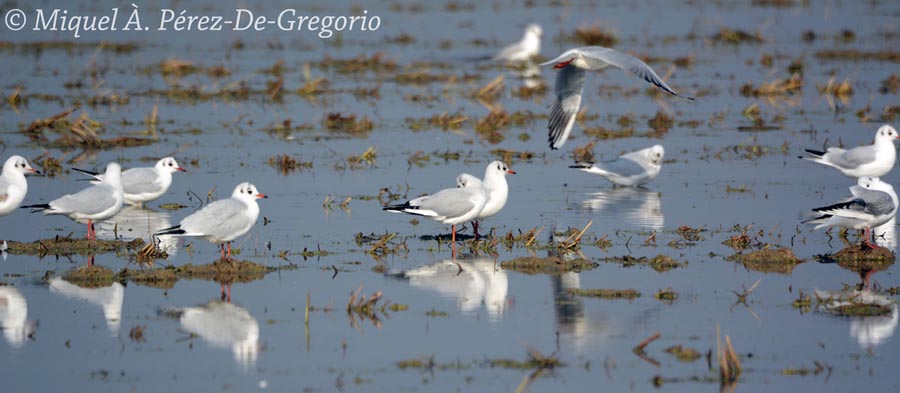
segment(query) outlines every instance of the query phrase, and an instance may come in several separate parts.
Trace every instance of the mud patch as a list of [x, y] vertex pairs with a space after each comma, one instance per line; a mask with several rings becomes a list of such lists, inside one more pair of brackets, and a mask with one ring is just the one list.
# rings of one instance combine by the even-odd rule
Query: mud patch
[[68, 237], [60, 237], [58, 236], [52, 239], [39, 240], [28, 243], [24, 243], [13, 241], [8, 242], [9, 247], [7, 252], [14, 254], [35, 255], [41, 257], [48, 255], [92, 255], [111, 252], [139, 250], [144, 246], [144, 240], [139, 238], [131, 241], [107, 240], [97, 240], [75, 239]]
[[577, 272], [591, 270], [599, 266], [597, 263], [581, 258], [577, 258], [568, 260], [556, 256], [552, 257], [541, 258], [533, 257], [524, 257], [502, 262], [500, 266], [504, 269], [531, 275], [543, 273], [550, 274], [555, 274], [567, 272]]
[[877, 271], [885, 269], [890, 266], [895, 262], [895, 256], [889, 249], [881, 247], [873, 248], [861, 244], [847, 247], [834, 254], [822, 257], [822, 258], [835, 261], [840, 266], [846, 269], [856, 271], [866, 271], [873, 270]]
[[625, 267], [631, 267], [637, 265], [646, 265], [658, 272], [665, 272], [677, 268], [686, 266], [687, 262], [682, 263], [668, 256], [660, 254], [652, 258], [644, 257], [637, 258], [629, 255], [618, 257], [611, 257], [603, 258], [604, 262], [617, 263], [621, 264]]
[[590, 289], [572, 288], [567, 291], [571, 295], [575, 295], [585, 297], [609, 299], [623, 299], [632, 300], [640, 297], [641, 293], [633, 289], [626, 289], [622, 290], [618, 289]]
[[77, 286], [84, 288], [99, 288], [111, 286], [115, 280], [115, 273], [110, 269], [105, 267], [104, 266], [85, 266], [74, 269], [66, 273], [62, 278], [65, 281]]
[[223, 283], [236, 283], [251, 282], [263, 278], [266, 274], [279, 270], [288, 270], [295, 269], [296, 265], [291, 264], [279, 267], [270, 267], [247, 261], [223, 260], [218, 260], [210, 264], [198, 265], [169, 266], [162, 268], [138, 270], [124, 269], [117, 274], [118, 279], [130, 281], [142, 285], [163, 288], [171, 288], [180, 279], [191, 279], [208, 280]]
[[728, 260], [740, 263], [751, 270], [767, 273], [791, 274], [794, 267], [804, 261], [796, 257], [790, 248], [779, 248], [777, 249], [767, 249], [755, 251], [745, 254], [736, 254], [725, 258]]

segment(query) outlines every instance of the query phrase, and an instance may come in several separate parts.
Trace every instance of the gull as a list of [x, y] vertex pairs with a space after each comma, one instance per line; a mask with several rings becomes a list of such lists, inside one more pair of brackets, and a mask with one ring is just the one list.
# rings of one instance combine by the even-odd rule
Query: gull
[[607, 179], [615, 185], [629, 187], [638, 187], [651, 181], [658, 176], [664, 156], [664, 147], [658, 144], [651, 147], [625, 154], [615, 160], [601, 163], [580, 162], [569, 167], [579, 169], [585, 172], [599, 175]]
[[[154, 167], [140, 167], [128, 169], [121, 173], [121, 180], [124, 191], [124, 203], [140, 207], [144, 203], [157, 199], [168, 190], [172, 183], [172, 174], [176, 172], [188, 172], [180, 166], [173, 157], [166, 157], [159, 160]], [[74, 168], [72, 169], [95, 178], [92, 183], [97, 184], [103, 180], [104, 175], [95, 172]]]
[[93, 185], [75, 194], [69, 194], [54, 200], [47, 204], [24, 206], [22, 208], [30, 208], [33, 212], [42, 211], [45, 215], [52, 214], [58, 214], [65, 215], [79, 223], [86, 223], [88, 232], [87, 239], [96, 239], [93, 228], [93, 222], [105, 220], [115, 215], [122, 208], [124, 197], [124, 193], [121, 181], [121, 168], [118, 163], [110, 162], [107, 166], [103, 180], [98, 184]]
[[820, 216], [804, 221], [806, 223], [817, 224], [816, 229], [827, 227], [839, 227], [865, 230], [865, 244], [871, 248], [879, 248], [871, 242], [871, 228], [884, 224], [896, 216], [898, 204], [898, 197], [892, 186], [874, 177], [860, 177], [857, 184], [849, 188], [853, 197], [839, 203], [813, 209]]
[[886, 175], [895, 166], [896, 152], [893, 142], [900, 138], [896, 130], [889, 125], [882, 125], [876, 133], [873, 144], [861, 146], [848, 150], [831, 146], [826, 152], [808, 149], [804, 150], [811, 155], [802, 158], [838, 169], [844, 175], [856, 178], [865, 176], [878, 177]]
[[507, 174], [513, 175], [517, 173], [509, 169], [507, 165], [501, 161], [495, 160], [488, 164], [485, 171], [484, 180], [480, 180], [476, 177], [467, 173], [460, 174], [457, 178], [457, 186], [464, 189], [468, 183], [477, 180], [481, 182], [487, 197], [487, 200], [482, 210], [473, 222], [475, 237], [478, 240], [478, 221], [493, 216], [503, 209], [508, 199], [508, 185], [506, 179]]
[[0, 177], [0, 216], [6, 215], [19, 207], [27, 193], [28, 186], [25, 174], [35, 174], [40, 175], [41, 173], [30, 166], [26, 159], [18, 155], [14, 155], [7, 159], [3, 167]]
[[[155, 236], [167, 235], [194, 236], [203, 238], [221, 246], [221, 255], [223, 259], [231, 258], [231, 241], [247, 233], [254, 226], [259, 214], [257, 199], [268, 197], [258, 191], [254, 185], [248, 182], [243, 182], [236, 186], [230, 198], [213, 202], [183, 219], [179, 225], [164, 229], [156, 232]], [[227, 242], [227, 255], [224, 247]]]
[[473, 176], [462, 188], [456, 188], [444, 189], [431, 195], [426, 195], [406, 202], [402, 204], [387, 206], [382, 209], [386, 211], [404, 213], [428, 217], [436, 221], [446, 224], [450, 224], [452, 229], [452, 241], [455, 248], [455, 225], [475, 219], [483, 209], [487, 201], [487, 196], [481, 181]]
[[542, 29], [540, 25], [533, 23], [527, 26], [524, 35], [521, 40], [506, 47], [493, 56], [491, 60], [497, 61], [516, 62], [526, 61], [539, 54], [542, 34]]
[[178, 310], [179, 318], [182, 329], [200, 337], [214, 347], [230, 348], [233, 353], [234, 359], [245, 372], [255, 365], [260, 347], [259, 342], [260, 331], [258, 322], [245, 308], [223, 301], [213, 301], [196, 307], [190, 307]]
[[550, 149], [556, 150], [564, 144], [570, 133], [580, 106], [584, 83], [587, 70], [596, 70], [611, 66], [625, 70], [673, 95], [690, 100], [694, 98], [679, 95], [672, 89], [644, 62], [632, 56], [608, 48], [597, 46], [587, 46], [568, 50], [554, 59], [539, 65], [541, 66], [553, 64], [555, 68], [560, 70], [557, 75], [555, 90], [557, 97], [552, 106], [548, 124]]

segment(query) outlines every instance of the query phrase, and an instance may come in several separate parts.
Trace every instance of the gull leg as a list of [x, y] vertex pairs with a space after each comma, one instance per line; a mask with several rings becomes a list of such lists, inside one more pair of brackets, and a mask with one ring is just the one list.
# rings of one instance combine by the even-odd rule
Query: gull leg
[[452, 253], [451, 255], [454, 260], [456, 257], [456, 249], [455, 234], [456, 236], [455, 224], [451, 226], [452, 230], [451, 238], [452, 248]]
[[221, 259], [225, 259], [225, 247], [224, 243], [222, 244], [220, 244], [221, 258]]
[[228, 259], [230, 259], [232, 258], [231, 247], [231, 242], [228, 242], [227, 245], [227, 255]]
[[92, 238], [92, 220], [89, 219], [87, 223], [87, 240], [91, 240]]
[[474, 230], [474, 231], [475, 240], [478, 240], [480, 236], [479, 237], [478, 226], [479, 222], [476, 220], [472, 222]]
[[88, 267], [92, 267], [93, 266], [94, 256], [92, 255], [88, 257], [88, 261], [87, 265]]

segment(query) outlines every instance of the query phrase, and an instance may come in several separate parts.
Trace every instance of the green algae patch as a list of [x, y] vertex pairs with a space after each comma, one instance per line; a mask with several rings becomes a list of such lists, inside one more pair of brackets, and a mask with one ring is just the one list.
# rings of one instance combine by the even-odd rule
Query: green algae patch
[[107, 287], [113, 284], [115, 280], [115, 274], [111, 269], [100, 266], [93, 265], [91, 266], [84, 266], [69, 271], [61, 278], [65, 281], [77, 286], [85, 288], [98, 288]]
[[664, 350], [668, 353], [672, 355], [681, 362], [689, 363], [694, 361], [701, 357], [701, 354], [695, 350], [691, 348], [686, 348], [680, 345], [674, 345]]
[[178, 279], [174, 268], [160, 268], [152, 269], [132, 270], [125, 268], [116, 275], [120, 281], [129, 281], [140, 285], [165, 289], [173, 288]]
[[19, 254], [43, 256], [50, 255], [71, 255], [75, 254], [86, 255], [94, 255], [100, 253], [107, 253], [125, 250], [139, 250], [144, 244], [144, 240], [139, 238], [131, 241], [111, 240], [88, 240], [79, 238], [75, 239], [67, 237], [57, 237], [50, 239], [38, 240], [28, 243], [24, 243], [13, 241], [8, 242], [9, 249], [6, 251], [12, 254]]
[[777, 249], [765, 249], [743, 254], [736, 254], [725, 258], [728, 260], [738, 262], [751, 270], [767, 273], [791, 274], [795, 266], [803, 262], [803, 261], [796, 257], [790, 248], [779, 248]]
[[660, 254], [652, 258], [644, 257], [635, 257], [628, 255], [620, 257], [609, 257], [602, 259], [606, 262], [622, 264], [625, 267], [631, 267], [637, 265], [646, 265], [658, 272], [665, 272], [677, 268], [686, 266], [688, 263], [682, 263], [668, 256]]
[[544, 273], [545, 274], [555, 274], [567, 272], [577, 272], [591, 270], [599, 266], [597, 263], [581, 258], [577, 258], [569, 260], [563, 259], [557, 256], [543, 258], [533, 257], [522, 257], [500, 263], [503, 269], [515, 271], [522, 273], [531, 275]]
[[295, 269], [296, 265], [291, 264], [276, 268], [262, 265], [250, 261], [220, 260], [204, 265], [195, 265], [189, 264], [181, 266], [169, 266], [158, 268], [134, 270], [125, 268], [115, 276], [121, 281], [128, 281], [141, 285], [162, 288], [171, 288], [180, 279], [193, 279], [208, 280], [223, 283], [249, 282], [261, 279], [267, 274], [279, 270]]
[[609, 299], [625, 299], [632, 300], [640, 297], [641, 293], [633, 289], [591, 289], [571, 288], [567, 291], [571, 295], [586, 297]]

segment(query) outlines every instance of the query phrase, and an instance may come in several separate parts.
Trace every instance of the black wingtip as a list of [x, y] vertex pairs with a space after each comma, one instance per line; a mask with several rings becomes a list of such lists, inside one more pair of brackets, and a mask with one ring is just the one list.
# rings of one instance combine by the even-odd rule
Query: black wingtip
[[852, 201], [842, 202], [826, 206], [812, 209], [812, 211], [818, 212], [849, 208], [854, 205], [862, 205], [858, 200], [850, 200]]
[[805, 153], [806, 152], [815, 156], [819, 157], [823, 156], [827, 152], [815, 150], [809, 149], [805, 149]]
[[414, 209], [418, 208], [410, 205], [408, 201], [402, 204], [392, 205], [386, 206], [381, 209], [384, 211], [401, 211], [401, 212], [407, 209]]
[[186, 232], [185, 230], [181, 229], [180, 225], [176, 226], [175, 226], [168, 228], [163, 229], [154, 233], [154, 236], [167, 235], [176, 235], [185, 234]]
[[49, 209], [52, 207], [48, 204], [35, 204], [37, 205], [32, 205], [22, 206], [19, 208], [26, 209], [31, 209], [33, 213], [39, 211]]
[[97, 176], [100, 174], [97, 172], [95, 172], [87, 170], [76, 168], [71, 168], [72, 170], [91, 176]]
[[594, 165], [592, 164], [594, 163], [583, 162], [585, 163], [577, 163], [573, 165], [570, 165], [569, 168], [578, 169], [582, 169], [589, 168]]

